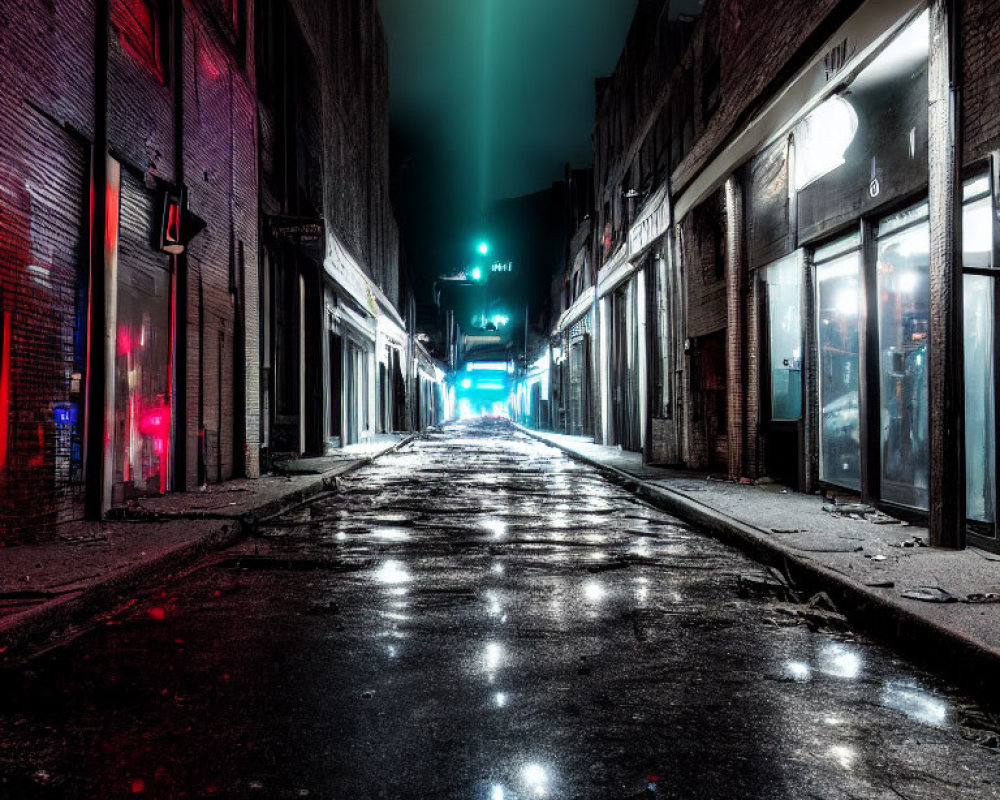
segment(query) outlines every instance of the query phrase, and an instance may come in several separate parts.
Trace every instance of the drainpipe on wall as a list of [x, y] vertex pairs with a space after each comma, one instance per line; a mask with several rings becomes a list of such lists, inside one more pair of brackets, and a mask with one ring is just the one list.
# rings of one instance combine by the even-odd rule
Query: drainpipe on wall
[[[170, 363], [172, 392], [171, 445], [173, 456], [171, 490], [180, 492], [187, 491], [187, 441], [188, 419], [186, 402], [188, 381], [186, 362], [188, 312], [187, 303], [189, 287], [186, 253], [171, 256], [172, 274], [171, 318], [172, 322]], [[170, 74], [173, 87], [175, 183], [179, 188], [184, 186], [184, 68], [183, 0], [174, 0], [172, 9], [171, 40], [173, 48]]]
[[966, 489], [965, 484], [962, 253], [961, 110], [961, 0], [934, 0], [930, 6], [930, 49], [928, 67], [929, 101], [929, 151], [930, 271], [929, 404], [929, 523], [931, 545], [956, 549], [965, 548]]
[[99, 520], [107, 507], [106, 486], [110, 477], [105, 468], [105, 453], [107, 398], [108, 378], [105, 341], [107, 333], [106, 299], [108, 290], [106, 277], [105, 238], [107, 207], [107, 108], [109, 0], [98, 0], [95, 4], [94, 77], [94, 139], [91, 155], [91, 201], [88, 303], [88, 339], [86, 373], [86, 394], [84, 431], [85, 481], [84, 511], [87, 519]]

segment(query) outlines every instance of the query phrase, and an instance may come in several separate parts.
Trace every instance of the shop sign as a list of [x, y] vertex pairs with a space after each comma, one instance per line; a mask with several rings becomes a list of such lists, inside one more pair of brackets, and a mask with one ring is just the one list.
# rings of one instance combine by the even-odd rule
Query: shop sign
[[283, 216], [271, 216], [268, 221], [272, 235], [277, 239], [289, 239], [301, 244], [310, 243], [316, 243], [322, 240], [324, 233], [323, 221], [318, 219]]
[[669, 209], [666, 199], [665, 187], [661, 187], [650, 199], [646, 206], [646, 211], [643, 215], [631, 228], [629, 234], [629, 249], [630, 257], [633, 257], [666, 231], [669, 223]]

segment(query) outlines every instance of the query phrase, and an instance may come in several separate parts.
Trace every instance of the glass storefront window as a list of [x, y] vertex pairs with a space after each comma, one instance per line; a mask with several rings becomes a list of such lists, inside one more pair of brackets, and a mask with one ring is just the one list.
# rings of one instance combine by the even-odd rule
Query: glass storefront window
[[799, 420], [802, 415], [802, 357], [800, 291], [801, 285], [801, 271], [799, 255], [794, 253], [766, 267], [767, 296], [769, 323], [769, 345], [771, 388], [771, 419], [776, 420]]
[[964, 321], [966, 473], [967, 519], [988, 523], [994, 522], [995, 461], [994, 432], [993, 311], [994, 295], [994, 278], [982, 275], [968, 274], [964, 276]]
[[860, 254], [857, 250], [844, 253], [843, 243], [838, 242], [823, 251], [843, 253], [816, 265], [820, 411], [821, 417], [820, 442], [820, 480], [859, 491], [861, 486], [858, 367], [859, 363], [859, 334], [858, 319], [861, 299]]
[[[995, 536], [996, 502], [995, 393], [994, 346], [996, 279], [991, 275], [966, 273], [964, 277], [964, 346], [965, 420], [967, 519], [987, 525]], [[964, 187], [962, 267], [967, 270], [975, 269], [988, 270], [992, 268], [993, 230], [989, 177], [983, 176], [966, 183]]]
[[928, 453], [927, 430], [928, 413], [927, 354], [929, 318], [929, 229], [924, 206], [885, 219], [879, 226], [877, 273], [880, 395], [880, 495], [883, 500], [923, 509], [928, 506]]

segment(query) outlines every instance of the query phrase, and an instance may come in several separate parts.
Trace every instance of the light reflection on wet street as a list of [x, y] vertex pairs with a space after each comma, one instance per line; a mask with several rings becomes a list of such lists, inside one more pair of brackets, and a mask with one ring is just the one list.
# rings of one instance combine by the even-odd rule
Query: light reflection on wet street
[[0, 677], [0, 797], [460, 798], [478, 800], [541, 798], [984, 798], [1000, 796], [1000, 755], [973, 740], [989, 719], [964, 696], [828, 615], [748, 587], [769, 585], [765, 568], [638, 500], [588, 468], [498, 422], [484, 421], [429, 435], [340, 482], [340, 489], [271, 522], [258, 537], [216, 556], [87, 633]]

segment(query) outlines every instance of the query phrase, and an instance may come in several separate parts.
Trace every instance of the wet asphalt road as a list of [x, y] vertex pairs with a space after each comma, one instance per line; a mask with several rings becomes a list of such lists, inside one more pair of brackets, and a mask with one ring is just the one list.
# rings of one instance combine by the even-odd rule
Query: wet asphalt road
[[769, 584], [762, 566], [639, 501], [586, 467], [500, 423], [482, 422], [430, 435], [342, 481], [340, 489], [274, 521], [257, 538], [208, 560], [70, 641], [0, 675], [0, 798], [453, 798], [495, 800], [538, 798], [974, 798], [1000, 797], [1000, 753], [973, 740], [989, 741], [990, 720], [968, 699], [845, 626], [836, 614], [792, 602]]

